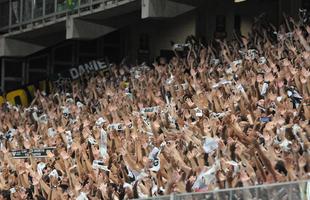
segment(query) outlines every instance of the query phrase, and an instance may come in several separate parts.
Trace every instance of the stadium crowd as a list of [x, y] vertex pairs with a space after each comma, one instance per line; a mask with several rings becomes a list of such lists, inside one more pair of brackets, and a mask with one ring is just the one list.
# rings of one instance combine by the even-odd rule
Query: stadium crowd
[[[132, 66], [124, 63], [112, 66], [109, 75], [97, 74], [93, 76], [84, 76], [81, 80], [73, 82], [71, 91], [56, 91], [50, 94], [37, 91], [35, 98], [28, 109], [4, 103], [0, 111], [0, 168], [1, 172], [0, 179], [1, 199], [79, 199], [129, 199], [163, 195], [173, 193], [197, 192], [278, 182], [309, 179], [310, 96], [310, 27], [297, 25], [292, 19], [287, 19], [285, 24], [278, 29], [262, 20], [256, 21], [248, 37], [235, 37], [233, 41], [218, 40], [205, 46], [193, 39], [184, 45], [174, 44], [175, 56], [169, 62], [162, 58], [151, 66], [144, 65]], [[25, 149], [43, 149], [47, 147], [55, 147], [54, 151], [49, 151], [45, 157], [30, 156], [26, 158], [17, 159], [11, 151]], [[244, 199], [254, 199], [253, 193], [246, 193]]]

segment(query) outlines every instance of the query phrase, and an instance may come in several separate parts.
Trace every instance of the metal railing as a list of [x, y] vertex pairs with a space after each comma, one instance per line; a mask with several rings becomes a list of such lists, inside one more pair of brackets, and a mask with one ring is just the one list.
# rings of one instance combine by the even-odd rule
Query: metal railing
[[130, 2], [135, 0], [7, 0], [3, 2], [0, 2], [0, 33], [20, 32], [37, 27], [62, 21], [64, 21], [68, 15], [77, 15], [77, 16], [89, 14], [95, 12], [97, 12], [117, 6]]
[[192, 193], [176, 194], [172, 194], [168, 196], [162, 196], [146, 198], [144, 199], [149, 200], [240, 200], [287, 200], [310, 200], [310, 180], [304, 180], [302, 181], [288, 182], [282, 183], [278, 183], [262, 185], [251, 186], [247, 187], [235, 188], [216, 190], [210, 192], [200, 193]]

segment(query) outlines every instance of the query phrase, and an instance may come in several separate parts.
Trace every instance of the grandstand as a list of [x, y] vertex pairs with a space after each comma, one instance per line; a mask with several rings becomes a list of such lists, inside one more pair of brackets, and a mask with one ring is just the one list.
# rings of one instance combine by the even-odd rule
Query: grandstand
[[257, 199], [310, 200], [310, 150], [310, 1], [305, 0], [0, 0], [0, 199], [46, 199], [50, 200], [71, 199], [83, 200], [116, 199], [193, 200], [197, 199], [218, 200]]
[[[59, 72], [91, 60], [108, 57], [111, 62], [119, 62], [125, 57], [129, 57], [132, 63], [147, 61], [152, 61], [153, 58], [161, 55], [170, 57], [171, 53], [170, 40], [181, 44], [188, 35], [195, 35], [209, 41], [214, 36], [232, 38], [234, 30], [240, 31], [244, 34], [249, 31], [251, 20], [262, 13], [268, 14], [270, 22], [276, 25], [281, 23], [282, 13], [297, 17], [298, 8], [309, 7], [306, 0], [285, 1], [250, 0], [246, 2], [236, 3], [232, 0], [213, 1], [209, 0], [168, 0], [69, 0], [65, 1], [55, 0], [41, 0], [37, 1], [27, 0], [0, 0], [0, 38], [1, 80], [0, 87], [2, 91], [9, 91], [23, 85], [31, 83]], [[259, 4], [259, 9], [255, 6]]]

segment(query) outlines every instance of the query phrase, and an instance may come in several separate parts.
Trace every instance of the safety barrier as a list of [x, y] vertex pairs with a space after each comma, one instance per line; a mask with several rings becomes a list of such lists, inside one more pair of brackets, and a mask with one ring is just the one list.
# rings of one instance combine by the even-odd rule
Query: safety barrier
[[252, 186], [239, 188], [235, 188], [216, 190], [210, 192], [200, 193], [192, 193], [176, 194], [174, 193], [168, 196], [161, 196], [157, 197], [145, 198], [147, 200], [234, 200], [238, 199], [251, 200], [310, 200], [310, 180], [303, 180], [301, 181], [289, 182], [269, 184]]

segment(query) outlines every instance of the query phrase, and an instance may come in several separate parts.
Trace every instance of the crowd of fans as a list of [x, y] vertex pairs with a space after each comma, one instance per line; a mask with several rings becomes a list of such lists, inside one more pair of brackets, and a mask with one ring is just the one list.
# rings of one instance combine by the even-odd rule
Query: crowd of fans
[[[48, 95], [38, 91], [34, 100], [27, 109], [5, 103], [0, 110], [0, 168], [1, 172], [0, 181], [1, 197], [5, 199], [79, 199], [124, 199], [141, 198], [175, 193], [197, 192], [270, 183], [309, 179], [310, 96], [310, 26], [298, 26], [291, 18], [277, 30], [271, 25], [258, 20], [254, 25], [248, 37], [235, 37], [233, 41], [218, 40], [211, 44], [205, 46], [197, 42], [184, 45], [174, 44], [176, 55], [168, 62], [162, 58], [151, 66], [133, 66], [123, 63], [119, 66], [113, 65], [108, 75], [85, 76], [80, 80], [72, 83], [71, 91], [53, 93]], [[25, 149], [43, 149], [47, 147], [56, 147], [53, 151], [48, 152], [46, 157], [40, 158], [30, 154], [28, 158], [16, 159], [10, 151]], [[253, 194], [249, 193], [243, 198], [248, 199], [254, 198]]]

